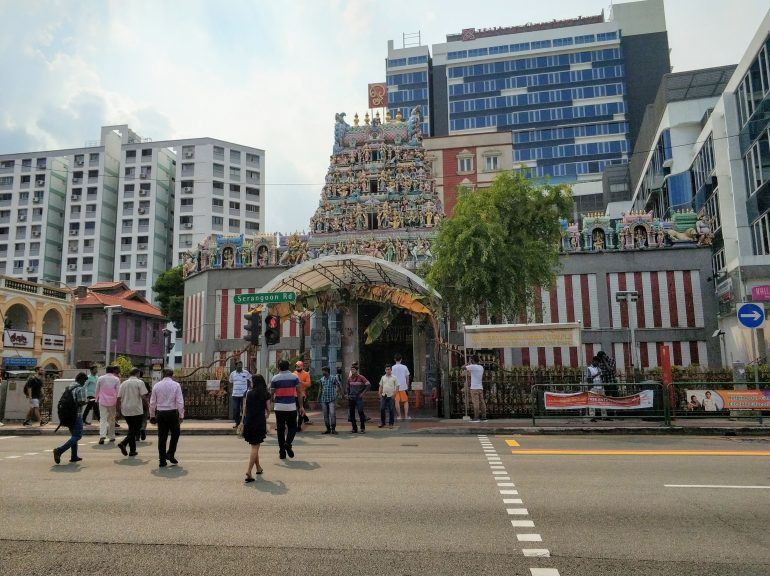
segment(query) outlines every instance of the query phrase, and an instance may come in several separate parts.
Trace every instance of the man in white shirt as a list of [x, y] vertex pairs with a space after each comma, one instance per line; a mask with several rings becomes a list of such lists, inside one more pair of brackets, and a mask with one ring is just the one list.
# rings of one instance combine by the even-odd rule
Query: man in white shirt
[[391, 430], [394, 425], [394, 408], [393, 403], [394, 397], [398, 388], [398, 383], [396, 379], [392, 374], [392, 365], [385, 365], [385, 375], [382, 376], [379, 383], [380, 412], [381, 422], [379, 428], [385, 427], [385, 416], [387, 410], [389, 417], [389, 426]]
[[[409, 401], [408, 394], [410, 378], [410, 371], [402, 362], [402, 356], [398, 352], [394, 357], [395, 363], [392, 367], [392, 374], [395, 378], [398, 384], [398, 390], [395, 396], [395, 410], [399, 420], [406, 419], [410, 419], [408, 414], [409, 410]], [[401, 406], [403, 403], [403, 419], [402, 417]]]
[[473, 422], [487, 421], [486, 406], [483, 387], [483, 381], [484, 367], [478, 364], [479, 358], [475, 353], [471, 358], [471, 362], [462, 367], [470, 377], [470, 396], [474, 412], [474, 417]]
[[232, 386], [232, 412], [234, 423], [234, 428], [237, 428], [241, 421], [242, 415], [243, 399], [248, 389], [251, 382], [251, 374], [247, 371], [243, 370], [243, 363], [239, 361], [236, 364], [236, 369], [229, 375], [229, 381]]
[[[118, 411], [125, 419], [129, 429], [124, 440], [117, 445], [124, 456], [137, 456], [136, 443], [140, 436], [144, 413], [143, 398], [147, 393], [144, 381], [139, 378], [141, 372], [137, 367], [130, 371], [130, 377], [120, 384], [118, 395]], [[128, 444], [130, 451], [125, 448]]]
[[[177, 465], [175, 454], [180, 433], [180, 425], [184, 418], [184, 402], [180, 384], [173, 380], [173, 370], [164, 368], [163, 373], [164, 378], [154, 385], [151, 394], [149, 411], [150, 415], [150, 422], [158, 425], [158, 441], [159, 463], [160, 468], [167, 466], [167, 461]], [[170, 432], [171, 439], [167, 448], [166, 444]]]
[[109, 442], [115, 442], [116, 412], [116, 408], [119, 386], [120, 388], [119, 369], [115, 366], [107, 366], [106, 373], [98, 378], [95, 391], [95, 398], [99, 405], [100, 421], [100, 435], [99, 444], [104, 444], [105, 439], [109, 437]]

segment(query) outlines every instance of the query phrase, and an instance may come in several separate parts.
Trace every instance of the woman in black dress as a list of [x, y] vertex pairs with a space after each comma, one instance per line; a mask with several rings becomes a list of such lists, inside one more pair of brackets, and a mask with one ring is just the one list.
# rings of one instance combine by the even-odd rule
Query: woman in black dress
[[267, 420], [271, 407], [270, 397], [264, 377], [257, 373], [253, 378], [253, 387], [245, 394], [243, 409], [243, 439], [251, 445], [251, 451], [245, 479], [246, 484], [255, 480], [251, 473], [254, 466], [257, 474], [262, 474], [263, 470], [259, 463], [259, 449], [266, 436], [267, 430]]

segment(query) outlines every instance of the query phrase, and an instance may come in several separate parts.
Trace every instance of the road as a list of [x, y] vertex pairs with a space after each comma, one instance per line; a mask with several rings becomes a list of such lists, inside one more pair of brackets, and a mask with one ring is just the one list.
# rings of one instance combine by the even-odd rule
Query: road
[[395, 575], [458, 574], [544, 576], [568, 575], [767, 576], [770, 564], [770, 439], [621, 436], [438, 436], [375, 432], [363, 436], [302, 434], [295, 443], [296, 459], [280, 462], [273, 437], [263, 448], [264, 475], [251, 485], [241, 483], [248, 447], [237, 437], [181, 437], [178, 468], [157, 469], [154, 436], [140, 446], [139, 458], [125, 460], [113, 445], [98, 446], [91, 437], [84, 437], [80, 465], [52, 464], [52, 437], [0, 437], [0, 573], [18, 575], [59, 573], [125, 575], [291, 573], [314, 575], [390, 574]]

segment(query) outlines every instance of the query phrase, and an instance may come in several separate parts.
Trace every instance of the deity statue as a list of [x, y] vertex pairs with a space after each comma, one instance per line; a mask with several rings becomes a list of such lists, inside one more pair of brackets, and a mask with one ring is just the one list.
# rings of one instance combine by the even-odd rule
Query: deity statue
[[233, 268], [235, 259], [234, 258], [233, 247], [227, 247], [222, 250], [223, 262], [223, 268]]
[[344, 147], [343, 140], [349, 126], [344, 119], [346, 114], [343, 112], [335, 114], [334, 140], [333, 153], [336, 154], [340, 153]]

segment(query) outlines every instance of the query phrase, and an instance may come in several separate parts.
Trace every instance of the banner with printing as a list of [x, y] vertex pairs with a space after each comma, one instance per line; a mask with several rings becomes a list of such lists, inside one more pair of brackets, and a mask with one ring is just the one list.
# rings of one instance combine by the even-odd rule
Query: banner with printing
[[686, 398], [685, 410], [693, 412], [717, 412], [721, 410], [770, 410], [770, 389], [765, 390], [685, 390]]
[[544, 392], [545, 410], [580, 410], [588, 408], [600, 408], [618, 410], [648, 409], [653, 407], [654, 390], [645, 390], [636, 394], [622, 397], [613, 397], [588, 391], [576, 393], [562, 393]]

